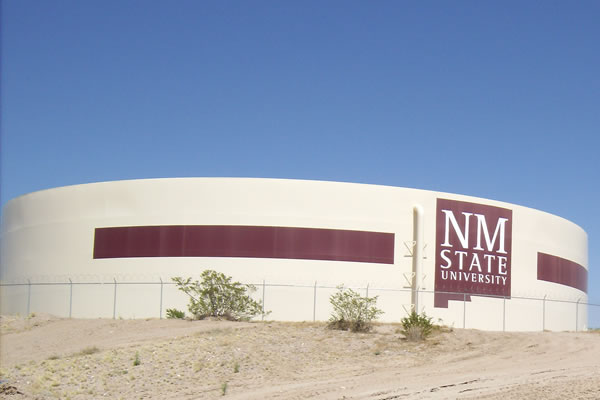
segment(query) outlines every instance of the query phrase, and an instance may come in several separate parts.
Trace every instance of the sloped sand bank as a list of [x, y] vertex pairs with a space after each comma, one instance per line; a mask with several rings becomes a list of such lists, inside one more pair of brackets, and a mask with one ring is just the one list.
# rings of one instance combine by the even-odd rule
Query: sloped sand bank
[[323, 323], [239, 323], [220, 321], [62, 319], [46, 315], [37, 315], [30, 318], [3, 316], [1, 320], [1, 379], [5, 381], [0, 397], [13, 399], [56, 398], [85, 399], [105, 398], [118, 399], [188, 399], [205, 398], [258, 399], [472, 399], [600, 399], [600, 334], [596, 332], [578, 333], [501, 333], [456, 329], [437, 332], [424, 343], [405, 342], [394, 324], [379, 324], [373, 333], [361, 334], [328, 330]]

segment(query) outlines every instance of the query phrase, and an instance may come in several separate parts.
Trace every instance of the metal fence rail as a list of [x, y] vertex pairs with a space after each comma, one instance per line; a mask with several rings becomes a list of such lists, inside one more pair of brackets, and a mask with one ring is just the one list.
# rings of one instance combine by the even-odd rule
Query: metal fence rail
[[[1, 313], [9, 314], [44, 312], [72, 318], [74, 314], [74, 304], [84, 308], [84, 312], [78, 312], [76, 317], [111, 317], [105, 306], [111, 305], [112, 319], [120, 318], [122, 313], [129, 317], [154, 317], [163, 318], [166, 308], [185, 308], [188, 299], [186, 295], [178, 291], [174, 282], [161, 279], [154, 281], [122, 281], [115, 277], [110, 280], [74, 281], [70, 278], [63, 282], [33, 282], [29, 279], [25, 282], [0, 282]], [[463, 300], [450, 300], [456, 309], [456, 303], [462, 303], [462, 318], [452, 320], [453, 324], [465, 328], [478, 326], [474, 321], [478, 318], [478, 311], [471, 305], [470, 296], [496, 300], [494, 315], [498, 324], [496, 330], [507, 331], [507, 301], [522, 301], [529, 307], [536, 307], [539, 319], [537, 330], [547, 330], [551, 325], [549, 321], [559, 308], [561, 318], [572, 318], [572, 330], [579, 331], [582, 321], [589, 320], [594, 327], [600, 327], [600, 304], [581, 302], [581, 298], [577, 300], [554, 299], [547, 296], [539, 297], [516, 296], [506, 297], [470, 293], [436, 292], [429, 290], [417, 290], [416, 294], [423, 307], [418, 311], [433, 315], [445, 312], [439, 308], [433, 309], [433, 298], [435, 294], [457, 295]], [[312, 284], [269, 283], [264, 281], [253, 284], [257, 289], [252, 296], [262, 301], [264, 311], [276, 306], [280, 317], [273, 319], [291, 319], [286, 316], [292, 315], [292, 320], [325, 320], [330, 312], [329, 296], [339, 287], [316, 282]], [[393, 313], [400, 317], [410, 312], [410, 297], [415, 291], [409, 288], [374, 287], [368, 284], [357, 287], [345, 286], [368, 296], [388, 297], [387, 305], [382, 307], [385, 313]], [[290, 296], [300, 296], [298, 291], [302, 291], [302, 301], [289, 301]], [[152, 312], [149, 303], [155, 301], [156, 312]], [[88, 316], [89, 307], [98, 309]], [[553, 312], [548, 311], [548, 307], [555, 307]], [[92, 289], [103, 293], [91, 293]], [[134, 308], [140, 312], [137, 316]], [[35, 306], [31, 302], [37, 300]]]

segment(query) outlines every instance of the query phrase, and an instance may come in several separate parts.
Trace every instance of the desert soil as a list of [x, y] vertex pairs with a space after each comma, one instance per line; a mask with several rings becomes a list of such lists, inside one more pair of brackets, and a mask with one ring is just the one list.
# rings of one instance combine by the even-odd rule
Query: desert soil
[[406, 342], [395, 324], [378, 324], [372, 332], [367, 334], [328, 330], [323, 323], [256, 322], [240, 323], [223, 321], [64, 319], [46, 315], [28, 317], [1, 316], [0, 321], [1, 398], [14, 399], [38, 399], [53, 398], [76, 399], [219, 399], [369, 399], [376, 400], [411, 399], [600, 399], [600, 332], [563, 333], [504, 333], [442, 328], [424, 342]]

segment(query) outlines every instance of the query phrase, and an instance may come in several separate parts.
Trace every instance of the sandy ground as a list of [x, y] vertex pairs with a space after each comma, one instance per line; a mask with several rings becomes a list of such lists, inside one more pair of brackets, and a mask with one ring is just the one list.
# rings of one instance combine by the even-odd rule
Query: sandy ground
[[291, 323], [273, 322], [239, 323], [220, 321], [61, 319], [46, 315], [38, 315], [28, 318], [4, 316], [0, 319], [1, 397], [13, 399], [61, 398], [70, 399], [114, 398], [133, 399], [195, 399], [199, 398], [264, 399], [367, 399], [380, 400], [405, 399], [600, 399], [600, 333], [498, 333], [459, 329], [438, 331], [425, 342], [406, 342], [398, 331], [398, 325], [388, 324], [377, 325], [374, 333], [362, 334], [328, 330], [323, 323]]

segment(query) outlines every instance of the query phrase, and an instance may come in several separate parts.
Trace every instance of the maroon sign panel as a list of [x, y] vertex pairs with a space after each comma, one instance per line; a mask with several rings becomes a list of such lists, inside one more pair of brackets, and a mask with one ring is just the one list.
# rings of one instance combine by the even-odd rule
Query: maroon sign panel
[[[443, 199], [437, 199], [436, 226], [435, 292], [462, 293], [510, 297], [511, 293], [512, 210], [480, 204]], [[463, 300], [463, 295], [436, 294], [435, 307], [447, 307], [447, 300]]]
[[538, 252], [537, 261], [537, 278], [540, 280], [556, 283], [572, 287], [587, 293], [588, 285], [588, 271], [582, 266], [572, 261], [559, 257], [544, 253]]
[[394, 233], [290, 227], [254, 226], [178, 225], [173, 226], [136, 226], [96, 228], [94, 240], [94, 259], [142, 257], [238, 257], [329, 260], [394, 264]]

